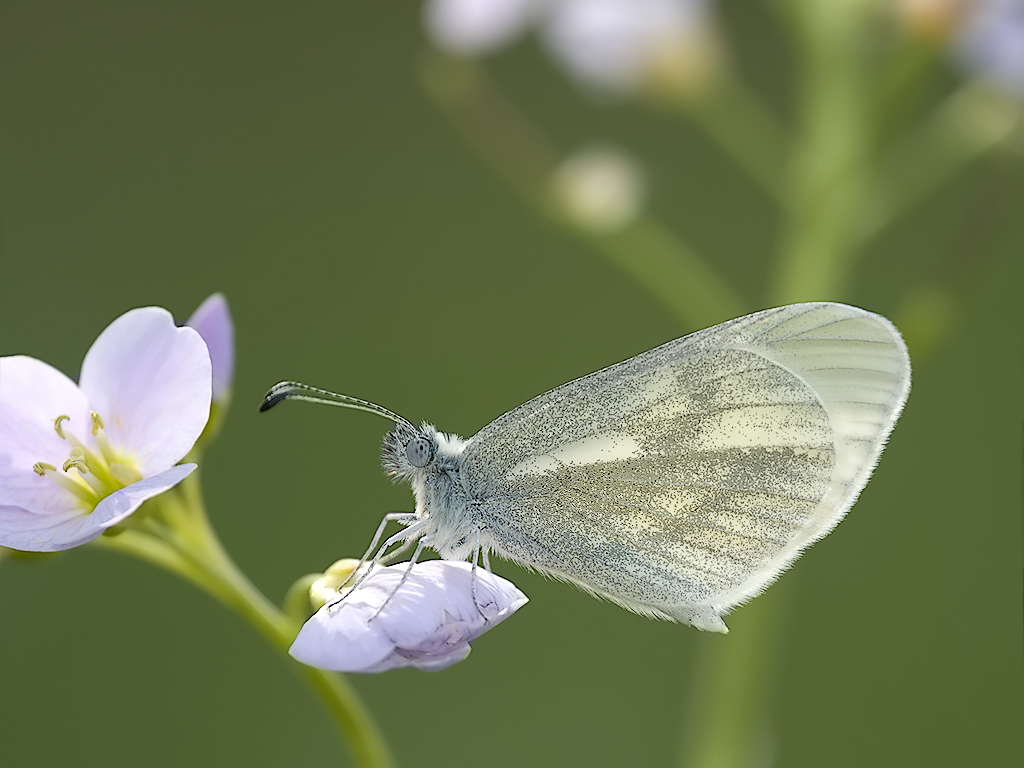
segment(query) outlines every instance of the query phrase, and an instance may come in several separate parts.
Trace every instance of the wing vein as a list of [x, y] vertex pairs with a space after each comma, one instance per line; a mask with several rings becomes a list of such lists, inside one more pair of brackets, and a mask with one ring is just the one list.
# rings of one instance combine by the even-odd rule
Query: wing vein
[[[797, 337], [809, 332], [818, 330], [821, 328], [855, 319], [854, 317], [850, 316], [832, 320], [773, 340], [771, 343], [776, 343]], [[796, 320], [805, 315], [820, 309], [821, 308], [815, 307], [790, 317], [774, 326], [770, 329], [766, 329], [763, 333], [756, 336], [753, 338], [760, 338], [776, 328], [790, 321]]]

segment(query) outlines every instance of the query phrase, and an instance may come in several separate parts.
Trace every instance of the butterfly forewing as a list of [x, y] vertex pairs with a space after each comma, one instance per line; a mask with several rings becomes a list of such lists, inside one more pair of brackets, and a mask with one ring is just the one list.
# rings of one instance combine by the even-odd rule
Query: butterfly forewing
[[463, 456], [462, 477], [476, 516], [503, 555], [575, 582], [638, 612], [677, 619], [707, 629], [725, 631], [720, 615], [759, 592], [809, 544], [834, 528], [863, 487], [905, 400], [909, 384], [909, 362], [900, 336], [883, 317], [838, 304], [803, 304], [753, 314], [688, 336], [550, 391], [493, 421], [471, 440]]

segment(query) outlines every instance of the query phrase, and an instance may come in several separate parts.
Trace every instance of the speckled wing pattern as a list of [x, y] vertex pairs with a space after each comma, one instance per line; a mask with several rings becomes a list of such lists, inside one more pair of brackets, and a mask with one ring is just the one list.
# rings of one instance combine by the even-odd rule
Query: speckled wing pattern
[[908, 395], [910, 380], [909, 357], [899, 333], [886, 319], [861, 309], [834, 303], [796, 304], [752, 314], [682, 338], [552, 390], [495, 420], [471, 439], [462, 458], [462, 481], [470, 495], [473, 518], [488, 531], [500, 555], [563, 579], [642, 614], [681, 621], [707, 630], [727, 632], [722, 617], [733, 607], [760, 593], [809, 545], [826, 534], [841, 520], [867, 481]]

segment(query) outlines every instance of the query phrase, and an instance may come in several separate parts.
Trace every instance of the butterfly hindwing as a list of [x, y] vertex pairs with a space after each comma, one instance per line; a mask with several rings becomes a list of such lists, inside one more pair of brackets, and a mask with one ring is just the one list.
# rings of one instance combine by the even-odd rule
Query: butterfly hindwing
[[470, 441], [461, 460], [462, 479], [477, 517], [502, 555], [573, 582], [636, 611], [725, 632], [721, 616], [733, 606], [758, 593], [806, 547], [837, 524], [863, 487], [905, 400], [909, 384], [909, 362], [900, 336], [884, 318], [852, 307], [828, 303], [793, 305], [750, 315], [677, 340], [543, 394], [492, 422]]

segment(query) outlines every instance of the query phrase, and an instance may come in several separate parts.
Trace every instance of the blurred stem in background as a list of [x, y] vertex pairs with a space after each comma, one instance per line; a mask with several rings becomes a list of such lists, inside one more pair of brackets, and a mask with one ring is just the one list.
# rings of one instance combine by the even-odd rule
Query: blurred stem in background
[[1002, 160], [1005, 165], [1014, 165], [1004, 151], [1013, 151], [1013, 142], [1020, 140], [1021, 108], [982, 84], [970, 83], [961, 86], [946, 98], [922, 125], [911, 128], [899, 141], [880, 168], [874, 196], [869, 202], [861, 218], [860, 240], [867, 241], [929, 192], [993, 150], [1003, 152]]
[[[601, 232], [574, 222], [560, 211], [549, 196], [549, 184], [559, 157], [537, 128], [500, 93], [493, 82], [474, 63], [434, 53], [423, 60], [420, 73], [426, 91], [477, 152], [533, 209], [592, 247], [630, 275], [660, 301], [691, 331], [743, 314], [749, 307], [707, 261], [652, 216], [642, 213], [616, 232]], [[683, 766], [733, 766], [749, 768], [753, 754], [764, 754], [769, 723], [765, 713], [778, 624], [785, 599], [777, 584], [732, 621], [740, 630], [725, 638], [701, 635], [691, 702], [684, 732]], [[706, 130], [729, 124], [722, 106], [708, 111], [706, 100], [700, 110]], [[735, 159], [753, 168], [765, 167], [754, 152]], [[718, 141], [724, 146], [735, 146], [738, 140], [735, 125], [728, 125], [729, 134]], [[734, 96], [740, 84], [732, 80], [732, 104], [753, 102]], [[782, 146], [773, 126], [772, 137], [760, 145]], [[694, 101], [687, 100], [686, 112], [694, 111]], [[759, 119], [754, 126], [773, 124]]]
[[[647, 94], [662, 103], [668, 98], [780, 206], [782, 227], [764, 307], [803, 301], [847, 299], [858, 251], [920, 198], [995, 147], [1010, 142], [1021, 127], [1020, 108], [977, 84], [965, 84], [922, 121], [914, 123], [924, 86], [943, 47], [935, 41], [904, 40], [882, 71], [873, 65], [870, 38], [878, 21], [876, 6], [861, 0], [794, 0], [777, 6], [798, 52], [795, 131], [793, 137], [733, 72], [721, 67], [697, 89], [666, 90], [662, 81]], [[710, 262], [652, 214], [639, 210], [620, 227], [596, 227], [571, 216], [553, 193], [551, 182], [564, 158], [475, 62], [432, 51], [422, 59], [419, 71], [424, 90], [472, 147], [531, 208], [623, 269], [692, 331], [758, 309], [739, 296]], [[770, 717], [773, 682], [794, 577], [788, 575], [732, 617], [733, 632], [727, 637], [700, 635], [681, 741], [680, 768], [750, 768], [775, 762]], [[955, 294], [965, 290], [965, 275], [978, 260], [967, 245], [951, 249], [934, 275], [909, 292], [904, 330], [915, 355], [949, 324]], [[970, 214], [964, 230], [971, 239], [994, 229], [1009, 210], [1004, 204], [995, 215]], [[981, 199], [988, 212], [990, 189]]]
[[605, 232], [584, 225], [565, 214], [551, 194], [551, 181], [561, 157], [537, 128], [503, 95], [480, 67], [473, 62], [433, 52], [423, 58], [419, 71], [425, 91], [487, 164], [538, 213], [599, 252], [649, 291], [686, 325], [697, 329], [743, 314], [745, 303], [703, 257], [649, 213], [640, 212], [620, 228]]
[[691, 95], [684, 93], [681, 99], [676, 93], [675, 104], [713, 141], [774, 200], [781, 205], [788, 204], [785, 161], [788, 149], [786, 132], [775, 115], [750, 92], [729, 68], [723, 68]]
[[874, 140], [864, 30], [868, 20], [866, 4], [852, 0], [815, 0], [793, 4], [791, 9], [798, 60], [797, 136], [790, 169], [789, 200], [784, 212], [786, 216], [768, 304], [772, 306], [800, 301], [842, 298], [848, 282], [855, 245], [857, 222], [867, 195], [872, 173], [869, 155]]
[[[850, 0], [814, 0], [791, 5], [791, 21], [799, 57], [798, 121], [783, 209], [784, 222], [767, 306], [817, 300], [843, 300], [856, 251], [859, 220], [872, 178], [869, 154], [873, 138], [863, 34], [867, 19], [864, 4]], [[684, 726], [680, 766], [687, 768], [769, 766], [775, 761], [769, 711], [773, 693], [772, 673], [776, 669], [793, 577], [788, 575], [744, 607], [733, 621], [735, 632], [723, 639], [702, 637], [697, 673]]]

